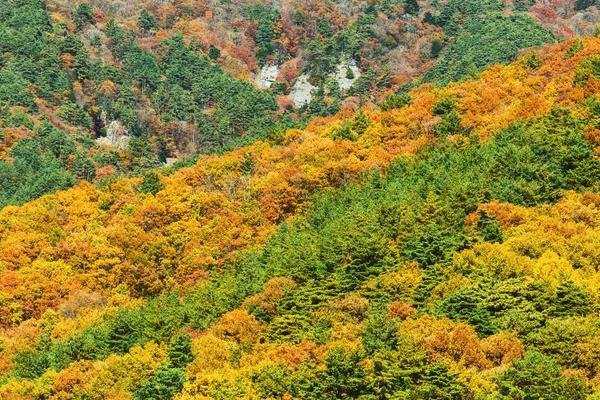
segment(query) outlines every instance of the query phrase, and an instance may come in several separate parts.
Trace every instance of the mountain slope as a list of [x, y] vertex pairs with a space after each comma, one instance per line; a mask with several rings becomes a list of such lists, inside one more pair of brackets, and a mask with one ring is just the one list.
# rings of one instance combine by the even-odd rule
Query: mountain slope
[[96, 187], [86, 183], [19, 206], [9, 206], [0, 211], [0, 318], [3, 328], [0, 361], [2, 398], [276, 398], [517, 398], [581, 399], [598, 390], [596, 343], [598, 295], [597, 216], [600, 165], [597, 155], [599, 121], [598, 91], [600, 38], [585, 38], [547, 47], [508, 66], [493, 66], [477, 79], [436, 88], [424, 84], [385, 111], [369, 109], [314, 120], [309, 126], [220, 155], [202, 156], [196, 165], [164, 175], [152, 173]]
[[83, 180], [100, 184], [125, 176], [143, 176], [148, 170], [169, 165], [192, 165], [187, 159], [211, 152], [219, 153], [262, 140], [274, 140], [287, 129], [305, 127], [315, 116], [331, 116], [343, 109], [357, 110], [362, 105], [372, 106], [391, 93], [403, 93], [419, 79], [443, 86], [451, 81], [474, 77], [490, 64], [512, 62], [522, 50], [591, 30], [598, 13], [594, 6], [577, 12], [575, 3], [553, 4], [556, 15], [551, 17], [543, 3], [516, 2], [508, 6], [495, 1], [459, 2], [353, 2], [335, 3], [285, 1], [280, 3], [242, 2], [218, 4], [187, 0], [168, 3], [153, 0], [136, 2], [9, 0], [0, 5], [0, 33], [3, 56], [0, 74], [0, 206], [21, 204], [57, 190], [66, 189]]

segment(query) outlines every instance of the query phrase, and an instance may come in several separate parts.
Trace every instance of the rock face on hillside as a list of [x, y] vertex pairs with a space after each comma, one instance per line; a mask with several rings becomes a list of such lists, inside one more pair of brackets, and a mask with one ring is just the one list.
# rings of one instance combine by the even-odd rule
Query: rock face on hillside
[[312, 91], [317, 88], [309, 82], [309, 74], [302, 74], [297, 80], [293, 87], [289, 97], [296, 105], [298, 108], [308, 103], [312, 100]]
[[[332, 74], [335, 79], [338, 83], [341, 90], [347, 90], [351, 88], [356, 80], [361, 76], [360, 70], [354, 60], [345, 60], [337, 66], [335, 74]], [[310, 83], [308, 74], [303, 74], [298, 77], [288, 97], [299, 107], [309, 103], [313, 99], [312, 92], [316, 87]]]
[[266, 65], [261, 69], [259, 73], [255, 79], [255, 81], [259, 89], [269, 89], [276, 80], [279, 74], [279, 66], [275, 64], [269, 64], [271, 65]]
[[120, 121], [116, 120], [109, 123], [107, 127], [107, 136], [96, 139], [96, 142], [101, 145], [116, 147], [120, 150], [127, 148], [131, 137], [127, 135], [127, 129], [122, 125]]
[[347, 90], [351, 88], [354, 83], [361, 75], [361, 73], [355, 60], [352, 59], [344, 62], [338, 65], [335, 76], [341, 90]]

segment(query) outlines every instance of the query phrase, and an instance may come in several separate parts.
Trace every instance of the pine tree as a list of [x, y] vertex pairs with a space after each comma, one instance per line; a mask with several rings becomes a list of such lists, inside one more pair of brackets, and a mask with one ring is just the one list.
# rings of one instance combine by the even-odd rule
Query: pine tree
[[443, 48], [443, 45], [441, 41], [442, 40], [436, 39], [432, 41], [431, 56], [433, 58], [438, 58]]
[[354, 73], [350, 67], [347, 67], [346, 69], [345, 78], [351, 80], [355, 78], [355, 77]]
[[571, 281], [566, 281], [557, 287], [556, 300], [555, 300], [551, 309], [551, 314], [559, 317], [563, 316], [586, 315], [592, 310], [592, 302], [588, 294], [580, 287]]
[[143, 181], [141, 183], [138, 188], [138, 191], [142, 193], [150, 193], [154, 195], [164, 188], [164, 186], [160, 180], [159, 175], [154, 171], [148, 171], [144, 177]]
[[221, 53], [219, 49], [212, 44], [211, 44], [209, 48], [209, 58], [213, 60], [217, 60], [220, 57]]
[[189, 335], [180, 333], [174, 337], [171, 341], [167, 350], [170, 360], [170, 365], [174, 368], [179, 368], [183, 369], [193, 360], [194, 356], [191, 347], [191, 338]]
[[494, 217], [490, 216], [485, 210], [479, 210], [479, 219], [476, 224], [476, 228], [477, 232], [486, 242], [495, 243], [502, 243], [504, 240], [502, 229]]
[[146, 400], [150, 399], [159, 400], [169, 400], [182, 390], [185, 380], [185, 373], [182, 369], [163, 367], [156, 371], [156, 374], [153, 379], [147, 382], [135, 392], [133, 394], [133, 398], [136, 400]]
[[77, 154], [72, 166], [72, 172], [80, 179], [92, 182], [96, 175], [96, 169], [95, 165], [91, 159], [87, 156], [83, 154]]
[[529, 351], [523, 359], [514, 361], [512, 366], [494, 378], [498, 386], [499, 391], [503, 398], [573, 400], [584, 400], [590, 392], [590, 387], [584, 379], [575, 374], [568, 377], [563, 376], [560, 366], [553, 362], [551, 358], [545, 356], [535, 351]]
[[375, 315], [370, 319], [361, 332], [361, 341], [368, 356], [372, 356], [376, 351], [390, 351], [395, 349], [398, 343], [398, 339], [397, 335], [398, 327], [394, 321], [386, 317], [379, 315]]
[[578, 11], [585, 10], [592, 6], [596, 4], [596, 0], [577, 0], [575, 3], [575, 10]]
[[126, 354], [134, 345], [140, 341], [143, 335], [144, 325], [144, 321], [137, 311], [123, 311], [116, 314], [113, 320], [110, 321], [108, 330], [108, 334], [106, 339], [106, 343], [113, 352], [120, 354]]
[[366, 130], [367, 130], [371, 123], [370, 119], [369, 118], [366, 114], [362, 108], [355, 116], [352, 122], [352, 129], [359, 135], [360, 135], [364, 134]]
[[88, 57], [87, 51], [81, 51], [73, 58], [73, 64], [72, 68], [75, 73], [78, 80], [82, 81], [90, 76], [91, 65], [89, 59], [89, 55]]
[[77, 29], [80, 30], [84, 28], [86, 24], [91, 24], [95, 25], [95, 21], [93, 17], [93, 8], [90, 4], [82, 3], [77, 8], [73, 16], [73, 20], [75, 23]]
[[406, 0], [404, 8], [405, 13], [414, 16], [418, 15], [420, 9], [417, 0]]
[[255, 165], [253, 158], [251, 153], [244, 153], [244, 159], [240, 165], [240, 169], [243, 175], [250, 175], [253, 173]]
[[145, 33], [149, 32], [153, 29], [159, 29], [160, 27], [156, 21], [155, 18], [147, 9], [143, 8], [141, 11], [137, 21], [137, 25], [140, 30]]

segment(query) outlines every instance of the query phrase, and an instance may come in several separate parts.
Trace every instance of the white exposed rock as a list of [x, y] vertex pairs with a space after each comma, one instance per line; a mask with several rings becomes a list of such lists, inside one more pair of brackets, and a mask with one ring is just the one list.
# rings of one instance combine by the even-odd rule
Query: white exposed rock
[[[338, 65], [335, 77], [338, 83], [341, 90], [346, 90], [352, 87], [353, 83], [362, 75], [354, 59], [350, 59]], [[352, 71], [353, 76], [352, 80], [347, 77], [347, 70], [349, 69]]]
[[260, 71], [255, 80], [256, 83], [259, 89], [269, 89], [276, 80], [279, 74], [279, 66], [275, 64], [271, 64], [269, 65], [265, 65]]
[[[345, 61], [338, 65], [334, 77], [338, 83], [341, 90], [347, 90], [351, 88], [354, 83], [361, 75], [360, 70], [354, 60], [350, 59]], [[313, 97], [312, 92], [316, 87], [309, 82], [309, 74], [303, 74], [298, 77], [289, 95], [289, 99], [293, 101], [297, 107], [301, 107], [311, 101]], [[347, 78], [347, 72], [348, 69], [352, 70], [353, 78]]]
[[120, 150], [127, 148], [131, 137], [127, 135], [127, 129], [117, 120], [110, 122], [107, 128], [107, 137], [101, 137], [96, 139], [96, 143], [100, 145], [116, 147]]
[[106, 36], [102, 30], [95, 26], [91, 26], [91, 27], [85, 30], [82, 35], [89, 41], [90, 41], [95, 38], [94, 37], [98, 36], [100, 39], [104, 39]]
[[309, 74], [304, 74], [299, 76], [294, 85], [289, 96], [290, 100], [294, 102], [297, 107], [300, 107], [308, 103], [312, 100], [312, 90], [317, 89], [309, 81]]
[[165, 163], [162, 165], [165, 167], [169, 167], [175, 164], [175, 163], [180, 160], [177, 158], [171, 158], [167, 157]]

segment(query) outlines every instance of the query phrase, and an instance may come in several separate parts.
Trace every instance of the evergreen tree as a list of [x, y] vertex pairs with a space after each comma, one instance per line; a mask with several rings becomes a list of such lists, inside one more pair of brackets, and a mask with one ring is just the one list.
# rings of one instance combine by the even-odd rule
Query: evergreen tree
[[191, 347], [191, 337], [186, 334], [178, 333], [171, 341], [167, 350], [169, 357], [170, 361], [170, 365], [174, 368], [179, 368], [183, 369], [193, 360], [194, 356]]
[[14, 374], [19, 377], [26, 379], [34, 379], [40, 377], [50, 366], [50, 361], [47, 353], [36, 349], [26, 350], [20, 353], [16, 356], [14, 361], [15, 365], [14, 370]]
[[72, 171], [76, 176], [77, 178], [88, 181], [88, 182], [92, 182], [96, 175], [96, 167], [94, 163], [89, 156], [79, 153], [75, 158], [72, 167]]
[[439, 39], [436, 39], [432, 41], [431, 56], [433, 58], [438, 58], [443, 48], [443, 44]]
[[400, 109], [409, 104], [413, 100], [410, 96], [406, 94], [399, 95], [391, 95], [386, 98], [379, 106], [382, 111], [388, 111], [392, 109]]
[[209, 58], [213, 60], [218, 60], [221, 54], [220, 50], [215, 46], [212, 43], [209, 48]]
[[482, 336], [488, 336], [494, 334], [498, 329], [495, 325], [491, 315], [489, 311], [486, 307], [486, 299], [488, 295], [488, 291], [484, 288], [480, 286], [470, 286], [453, 293], [440, 302], [436, 304], [436, 309], [446, 316], [456, 321], [466, 321]]
[[161, 367], [156, 373], [154, 377], [143, 385], [133, 393], [133, 398], [136, 400], [171, 400], [178, 393], [182, 391], [185, 380], [185, 373], [183, 370], [175, 368]]
[[584, 400], [590, 392], [590, 387], [584, 379], [576, 375], [566, 377], [562, 375], [560, 367], [549, 358], [535, 351], [529, 351], [523, 360], [514, 360], [512, 366], [495, 378], [500, 394], [506, 398], [530, 400], [544, 399], [567, 400]]
[[253, 172], [255, 167], [255, 163], [254, 161], [251, 153], [244, 153], [244, 159], [241, 164], [240, 168], [243, 174], [246, 175], [251, 175]]
[[179, 330], [186, 319], [186, 315], [185, 311], [182, 307], [176, 292], [169, 292], [171, 293], [161, 295], [148, 301], [142, 311], [142, 315], [144, 319], [144, 335], [147, 340], [153, 340], [158, 343], [162, 342], [169, 343]]
[[596, 0], [576, 0], [575, 5], [575, 10], [579, 11], [584, 10], [596, 4]]
[[137, 25], [140, 30], [145, 34], [154, 29], [159, 29], [160, 27], [156, 21], [155, 18], [147, 9], [143, 8], [141, 11], [137, 21]]
[[77, 80], [82, 81], [85, 79], [89, 78], [91, 70], [91, 66], [87, 52], [88, 51], [81, 51], [74, 57], [72, 69], [75, 73]]
[[138, 191], [142, 193], [149, 193], [154, 195], [163, 189], [165, 185], [161, 181], [159, 175], [155, 171], [151, 170], [146, 173], [143, 180], [138, 187]]
[[456, 248], [459, 238], [454, 236], [447, 228], [437, 223], [431, 223], [422, 230], [409, 239], [404, 248], [403, 253], [405, 259], [417, 261], [423, 267], [433, 266], [434, 264], [446, 262], [452, 252]]
[[584, 45], [582, 40], [578, 38], [574, 40], [572, 45], [570, 46], [565, 55], [565, 59], [569, 59], [571, 58], [580, 51], [584, 49]]
[[417, 1], [418, 0], [405, 0], [404, 9], [405, 13], [410, 15], [415, 16], [419, 14], [419, 5]]
[[73, 20], [78, 30], [82, 30], [86, 24], [91, 24], [95, 25], [94, 15], [93, 8], [90, 4], [81, 3], [77, 8], [73, 15]]
[[346, 70], [345, 75], [346, 79], [353, 80], [355, 78], [355, 74], [354, 73], [350, 67], [347, 67]]
[[143, 335], [145, 321], [142, 318], [137, 311], [120, 311], [108, 324], [108, 333], [106, 342], [112, 352], [119, 354], [125, 354], [142, 339]]
[[352, 128], [359, 136], [365, 133], [365, 132], [368, 128], [370, 126], [371, 122], [369, 118], [366, 114], [362, 108], [355, 116], [352, 122]]
[[361, 332], [361, 342], [368, 356], [372, 356], [377, 351], [388, 351], [395, 350], [398, 343], [398, 339], [397, 334], [398, 328], [395, 322], [386, 317], [379, 315], [374, 315], [369, 320]]
[[308, 400], [315, 400], [349, 398], [357, 398], [365, 393], [367, 389], [366, 384], [366, 372], [365, 368], [361, 363], [363, 356], [358, 350], [346, 351], [342, 348], [335, 348], [328, 353], [325, 359], [326, 369], [314, 369], [314, 377], [307, 377], [307, 379], [299, 383], [296, 387], [300, 398]]
[[476, 230], [478, 234], [482, 237], [484, 241], [492, 243], [502, 243], [504, 240], [502, 229], [494, 217], [490, 216], [485, 210], [479, 210], [479, 218], [476, 224]]
[[588, 314], [592, 309], [592, 302], [588, 294], [580, 287], [570, 280], [559, 285], [556, 290], [556, 298], [552, 306], [550, 311], [553, 316], [574, 316], [579, 315], [583, 316]]

